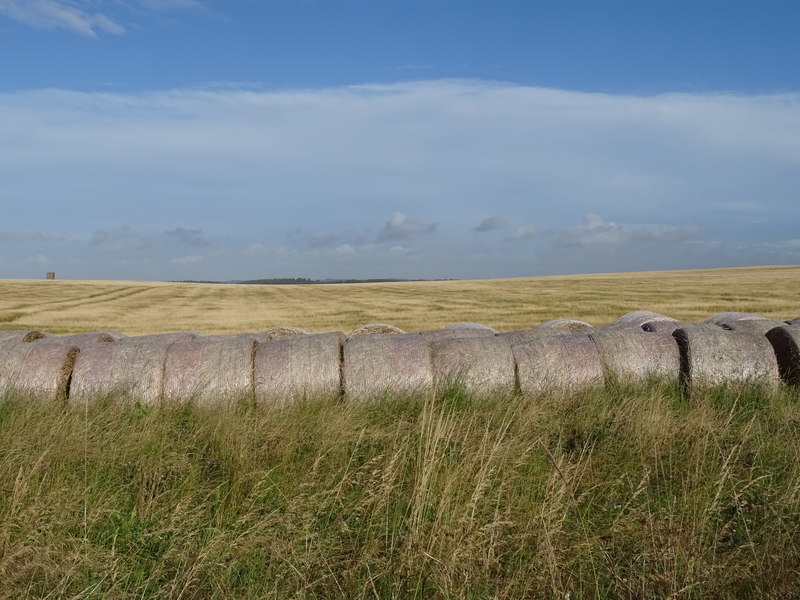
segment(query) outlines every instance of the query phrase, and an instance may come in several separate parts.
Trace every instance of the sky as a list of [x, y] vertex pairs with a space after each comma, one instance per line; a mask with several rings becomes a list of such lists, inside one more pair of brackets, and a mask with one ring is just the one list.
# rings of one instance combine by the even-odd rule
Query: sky
[[231, 280], [280, 277], [339, 278], [482, 278], [800, 263], [800, 1], [785, 0], [0, 0], [0, 278], [41, 278], [50, 270], [60, 279]]

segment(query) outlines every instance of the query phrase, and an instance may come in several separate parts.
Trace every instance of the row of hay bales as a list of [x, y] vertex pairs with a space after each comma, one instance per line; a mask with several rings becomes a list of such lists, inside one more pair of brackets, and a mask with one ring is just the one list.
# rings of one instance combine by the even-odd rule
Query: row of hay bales
[[573, 393], [611, 382], [642, 382], [655, 378], [683, 382], [689, 390], [730, 383], [748, 383], [772, 386], [800, 383], [800, 318], [782, 323], [747, 313], [719, 313], [699, 323], [685, 323], [647, 310], [626, 314], [612, 324], [597, 327], [571, 319], [557, 319], [529, 329], [501, 333], [478, 323], [456, 323], [440, 330], [408, 334], [391, 325], [368, 324], [346, 335], [341, 332], [314, 334], [295, 327], [278, 327], [260, 333], [213, 335], [186, 332], [130, 337], [109, 330], [62, 337], [35, 331], [0, 331], [0, 394], [19, 392], [40, 399], [85, 403], [108, 397], [150, 404], [193, 402], [207, 407], [248, 400], [259, 406], [283, 405], [304, 398], [340, 398], [356, 401], [438, 392], [456, 383], [472, 394], [522, 394], [531, 398], [550, 391]]

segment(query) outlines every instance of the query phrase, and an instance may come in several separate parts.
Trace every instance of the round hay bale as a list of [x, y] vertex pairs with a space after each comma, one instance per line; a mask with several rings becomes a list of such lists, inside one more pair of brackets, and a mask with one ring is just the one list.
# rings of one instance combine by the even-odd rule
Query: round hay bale
[[392, 325], [380, 323], [369, 323], [361, 326], [353, 330], [347, 337], [347, 339], [363, 336], [381, 334], [405, 334], [403, 330]]
[[0, 342], [0, 395], [8, 393], [18, 393], [30, 398], [43, 401], [66, 400], [69, 380], [78, 350], [76, 345], [47, 340], [33, 344], [21, 341], [11, 342]]
[[600, 361], [603, 367], [606, 380], [640, 383], [655, 378], [674, 381], [678, 381], [680, 374], [680, 355], [677, 343], [671, 332], [665, 333], [646, 332], [634, 325], [632, 328], [623, 327], [596, 329], [589, 334], [596, 347]]
[[499, 333], [497, 330], [486, 325], [474, 322], [457, 322], [446, 326], [444, 329], [447, 330], [463, 330], [467, 329], [472, 330], [483, 330], [491, 332], [493, 334]]
[[788, 324], [791, 325], [800, 325], [800, 317], [797, 317], [791, 320], [785, 322]]
[[578, 333], [571, 335], [544, 336], [513, 346], [520, 392], [527, 397], [533, 397], [547, 393], [559, 393], [574, 394], [590, 388], [604, 385], [603, 368], [595, 345], [588, 335]]
[[723, 329], [731, 331], [743, 331], [753, 333], [760, 335], [764, 335], [773, 328], [784, 325], [784, 323], [767, 319], [759, 319], [757, 320], [748, 320], [732, 321], [728, 323], [719, 325]]
[[115, 331], [100, 331], [96, 332], [92, 332], [62, 336], [58, 338], [61, 342], [74, 344], [81, 348], [89, 344], [96, 343], [103, 343], [114, 342], [125, 337], [123, 334]]
[[[125, 401], [154, 405], [160, 403], [163, 396], [163, 377], [167, 350], [171, 344], [176, 343], [174, 335], [154, 335], [125, 338], [113, 343], [96, 343], [85, 346], [79, 354], [75, 362], [69, 396], [70, 400], [80, 403], [90, 402], [109, 396]], [[185, 341], [193, 339], [186, 336]]]
[[137, 336], [133, 336], [123, 339], [130, 341], [148, 343], [171, 344], [171, 343], [189, 341], [199, 337], [204, 337], [204, 334], [197, 332], [170, 332], [172, 333], [152, 334]]
[[286, 405], [301, 399], [315, 400], [340, 397], [342, 393], [342, 347], [345, 337], [341, 331], [321, 334], [293, 335], [274, 339], [257, 347], [254, 364], [254, 378], [255, 402], [257, 406]]
[[638, 310], [625, 314], [615, 321], [614, 324], [634, 325], [642, 328], [645, 324], [655, 322], [677, 322], [677, 320], [662, 314], [644, 310]]
[[185, 404], [191, 402], [199, 406], [213, 407], [227, 405], [243, 400], [253, 402], [253, 362], [257, 342], [255, 338], [235, 335], [231, 336], [210, 336], [172, 344], [168, 347], [164, 370], [164, 401]]
[[434, 377], [431, 355], [430, 340], [416, 334], [402, 334], [400, 335], [383, 335], [349, 338], [344, 345], [343, 354], [343, 385], [346, 398], [351, 401], [368, 401], [388, 395], [405, 397], [429, 393], [434, 387]]
[[298, 327], [290, 326], [276, 326], [265, 330], [264, 334], [270, 339], [286, 337], [298, 335], [305, 335], [309, 334], [309, 331]]
[[720, 385], [741, 383], [762, 385], [770, 387], [777, 385], [780, 381], [776, 356], [771, 344], [764, 335], [745, 331], [730, 331], [710, 323], [688, 325], [676, 330], [672, 335], [676, 338], [681, 354], [681, 376], [684, 383], [691, 389], [699, 389]]
[[588, 330], [593, 326], [586, 322], [574, 319], [566, 318], [558, 318], [541, 323], [537, 328], [543, 330], [547, 329], [558, 330], [568, 332], [574, 332]]
[[28, 343], [49, 338], [56, 337], [47, 333], [35, 330], [4, 330], [0, 332], [0, 342], [6, 342], [19, 341]]
[[563, 330], [551, 328], [542, 329], [537, 327], [532, 329], [516, 330], [499, 333], [498, 336], [505, 339], [513, 345], [527, 342], [537, 338], [558, 335], [569, 335], [572, 333], [567, 330]]
[[436, 390], [442, 390], [453, 385], [462, 386], [467, 394], [513, 394], [516, 387], [514, 361], [511, 345], [505, 338], [493, 336], [447, 339], [439, 339], [431, 341], [431, 352]]
[[774, 328], [767, 333], [766, 337], [773, 347], [776, 357], [781, 378], [786, 382], [795, 385], [800, 385], [800, 324], [796, 325], [787, 325]]
[[417, 334], [430, 341], [455, 339], [476, 338], [486, 338], [493, 337], [497, 334], [493, 330], [480, 328], [455, 328], [453, 329], [445, 329], [424, 331]]

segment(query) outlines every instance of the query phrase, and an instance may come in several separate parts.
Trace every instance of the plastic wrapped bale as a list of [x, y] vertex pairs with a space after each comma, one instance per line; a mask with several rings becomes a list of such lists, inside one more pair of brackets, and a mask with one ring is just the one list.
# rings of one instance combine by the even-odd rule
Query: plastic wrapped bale
[[75, 362], [69, 396], [71, 401], [82, 403], [90, 402], [111, 396], [122, 401], [139, 402], [148, 405], [159, 404], [163, 396], [163, 377], [167, 350], [171, 344], [176, 343], [173, 335], [155, 335], [125, 338], [113, 343], [97, 343], [88, 345], [82, 349]]
[[346, 336], [341, 332], [319, 334], [295, 335], [274, 339], [257, 347], [254, 364], [255, 401], [257, 406], [283, 406], [301, 399], [313, 400], [335, 398], [342, 394], [342, 347]]
[[533, 397], [547, 393], [574, 394], [596, 386], [602, 386], [604, 382], [603, 367], [594, 342], [586, 334], [574, 334], [570, 335], [544, 336], [512, 347], [517, 369], [517, 375], [520, 392], [527, 397]]
[[66, 335], [59, 338], [61, 342], [74, 344], [82, 348], [89, 344], [114, 342], [127, 337], [120, 333], [115, 331], [98, 331], [96, 332], [90, 332], [79, 334]]
[[430, 341], [455, 339], [476, 338], [490, 338], [496, 335], [493, 330], [478, 328], [457, 328], [453, 329], [445, 329], [424, 331], [417, 334]]
[[557, 318], [542, 323], [535, 329], [546, 330], [556, 330], [570, 333], [575, 332], [585, 332], [592, 329], [592, 325], [586, 322], [579, 320], [567, 318]]
[[353, 330], [347, 337], [349, 339], [363, 336], [383, 334], [404, 334], [405, 332], [401, 329], [392, 325], [380, 323], [369, 323], [361, 326]]
[[26, 397], [42, 401], [66, 400], [68, 384], [78, 350], [76, 345], [48, 340], [32, 343], [16, 341], [0, 342], [0, 395], [18, 393]]
[[766, 337], [772, 345], [775, 352], [781, 377], [785, 382], [795, 385], [800, 385], [800, 322], [796, 325], [787, 325], [774, 328], [767, 333]]
[[513, 394], [516, 387], [514, 361], [510, 343], [502, 337], [491, 336], [485, 337], [442, 339], [434, 340], [431, 344], [431, 352], [436, 390], [441, 391], [452, 385], [463, 386], [465, 392], [472, 395], [497, 394]]
[[405, 397], [429, 393], [434, 387], [434, 377], [431, 355], [430, 340], [415, 334], [402, 334], [400, 335], [376, 335], [351, 338], [344, 344], [343, 383], [346, 398], [351, 401], [367, 401], [387, 396], [392, 397]]
[[681, 354], [681, 377], [689, 389], [700, 389], [714, 386], [739, 383], [763, 385], [769, 387], [777, 385], [780, 381], [776, 356], [771, 344], [764, 335], [745, 331], [730, 331], [709, 323], [686, 325], [672, 333], [678, 343]]
[[16, 341], [28, 343], [55, 337], [49, 334], [36, 330], [5, 330], [0, 332], [0, 342], [11, 342]]
[[164, 401], [183, 404], [192, 402], [197, 405], [211, 407], [228, 405], [238, 401], [246, 401], [253, 402], [253, 364], [257, 342], [256, 338], [248, 335], [233, 335], [229, 336], [211, 336], [175, 343], [168, 347], [164, 370]]
[[671, 332], [667, 333], [646, 332], [635, 326], [631, 328], [620, 327], [594, 330], [589, 335], [596, 347], [607, 380], [639, 383], [652, 379], [678, 381], [680, 374], [680, 355], [677, 343]]
[[621, 325], [634, 325], [641, 328], [648, 323], [659, 322], [677, 322], [677, 320], [671, 317], [655, 312], [643, 310], [639, 310], [625, 314], [615, 321], [614, 324]]
[[447, 325], [444, 329], [447, 330], [463, 330], [467, 329], [472, 330], [482, 330], [490, 332], [494, 334], [500, 333], [497, 330], [486, 325], [480, 323], [472, 322], [458, 322]]
[[291, 326], [276, 326], [268, 329], [263, 332], [270, 339], [309, 334], [308, 331], [299, 327]]

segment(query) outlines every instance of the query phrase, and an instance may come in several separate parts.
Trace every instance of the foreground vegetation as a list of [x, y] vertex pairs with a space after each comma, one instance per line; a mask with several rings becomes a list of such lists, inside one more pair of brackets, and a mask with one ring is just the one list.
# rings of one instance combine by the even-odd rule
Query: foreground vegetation
[[377, 322], [390, 323], [410, 332], [440, 328], [456, 321], [477, 321], [501, 330], [526, 329], [554, 318], [569, 317], [597, 324], [612, 322], [625, 313], [641, 309], [663, 313], [682, 320], [696, 321], [722, 311], [745, 311], [780, 320], [800, 316], [800, 266], [775, 266], [746, 268], [564, 276], [490, 280], [320, 285], [225, 285], [181, 283], [0, 280], [0, 329], [39, 329], [58, 334], [113, 329], [129, 335], [188, 330], [211, 334], [259, 331], [278, 325], [294, 325], [316, 332], [341, 330], [348, 333], [362, 324]]
[[0, 598], [465, 598], [783, 598], [800, 596], [800, 390], [787, 388], [771, 393], [745, 388], [718, 389], [687, 399], [677, 387], [655, 384], [642, 388], [617, 386], [572, 397], [548, 397], [532, 403], [518, 398], [468, 398], [456, 387], [437, 398], [395, 399], [360, 405], [310, 401], [281, 409], [259, 411], [244, 405], [209, 412], [191, 406], [155, 408], [106, 402], [89, 408], [34, 404], [21, 397], [0, 400]]

